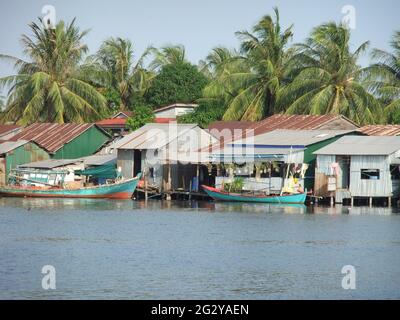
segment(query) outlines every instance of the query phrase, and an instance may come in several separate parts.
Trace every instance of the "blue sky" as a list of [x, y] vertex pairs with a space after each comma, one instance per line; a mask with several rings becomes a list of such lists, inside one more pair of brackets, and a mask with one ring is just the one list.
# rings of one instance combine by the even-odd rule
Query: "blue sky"
[[[344, 5], [353, 5], [356, 11], [356, 27], [353, 31], [352, 43], [354, 47], [370, 39], [371, 46], [389, 50], [389, 43], [391, 36], [396, 29], [400, 30], [398, 15], [400, 11], [400, 1], [396, 0], [332, 0], [328, 1], [322, 0], [248, 0], [244, 1], [224, 0], [148, 0], [144, 1], [130, 0], [67, 0], [0, 0], [0, 52], [22, 57], [22, 48], [19, 41], [21, 34], [30, 32], [27, 24], [41, 16], [42, 7], [48, 3], [56, 8], [57, 20], [71, 21], [76, 16], [78, 25], [83, 29], [92, 29], [86, 39], [91, 52], [95, 51], [103, 40], [111, 36], [127, 37], [133, 41], [137, 55], [141, 54], [148, 45], [159, 46], [170, 44], [183, 44], [186, 48], [188, 59], [195, 63], [206, 56], [213, 47], [220, 45], [237, 48], [238, 42], [234, 34], [235, 31], [249, 29], [265, 14], [272, 13], [273, 6], [279, 6], [283, 26], [294, 24], [294, 42], [301, 42], [314, 27], [321, 23], [329, 21], [340, 21], [343, 16], [341, 11]], [[0, 77], [9, 74], [13, 71], [10, 66], [0, 62]], [[359, 61], [365, 66], [369, 60], [367, 55]]]

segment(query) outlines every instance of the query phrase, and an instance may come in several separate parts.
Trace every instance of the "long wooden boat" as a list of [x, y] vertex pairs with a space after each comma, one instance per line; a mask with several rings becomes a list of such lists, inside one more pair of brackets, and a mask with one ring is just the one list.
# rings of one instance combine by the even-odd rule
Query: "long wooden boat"
[[120, 181], [115, 183], [96, 186], [73, 189], [69, 189], [57, 187], [45, 187], [23, 186], [12, 185], [8, 186], [0, 187], [0, 196], [13, 197], [29, 197], [52, 198], [87, 198], [110, 199], [131, 199], [132, 195], [135, 190], [141, 176], [140, 174], [132, 179]]
[[209, 196], [214, 199], [220, 201], [245, 202], [270, 203], [295, 204], [304, 204], [306, 199], [306, 193], [293, 194], [273, 195], [251, 195], [234, 193], [230, 193], [208, 186], [202, 185], [202, 187]]

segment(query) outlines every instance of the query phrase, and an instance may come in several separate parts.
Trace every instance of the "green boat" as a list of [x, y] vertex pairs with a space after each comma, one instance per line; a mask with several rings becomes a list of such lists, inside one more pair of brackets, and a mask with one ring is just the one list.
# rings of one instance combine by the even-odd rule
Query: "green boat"
[[87, 198], [110, 199], [131, 199], [138, 183], [141, 177], [141, 172], [135, 178], [127, 180], [119, 180], [113, 183], [94, 186], [90, 187], [74, 188], [65, 188], [61, 186], [53, 186], [49, 185], [43, 186], [38, 186], [18, 184], [5, 186], [0, 187], [0, 196], [11, 197], [28, 197], [51, 198]]
[[306, 199], [307, 192], [295, 194], [269, 195], [262, 195], [231, 193], [227, 192], [208, 186], [202, 185], [202, 187], [207, 194], [212, 198], [219, 201], [242, 202], [247, 202], [268, 203], [291, 204], [304, 204]]

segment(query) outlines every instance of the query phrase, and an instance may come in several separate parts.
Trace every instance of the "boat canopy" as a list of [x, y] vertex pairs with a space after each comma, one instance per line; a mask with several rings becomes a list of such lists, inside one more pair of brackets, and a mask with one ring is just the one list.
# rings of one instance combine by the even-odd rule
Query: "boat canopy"
[[90, 176], [98, 178], [109, 179], [114, 179], [118, 177], [118, 173], [116, 167], [117, 166], [113, 163], [109, 164], [108, 164], [97, 166], [83, 170], [77, 170], [76, 169], [75, 174], [80, 175]]

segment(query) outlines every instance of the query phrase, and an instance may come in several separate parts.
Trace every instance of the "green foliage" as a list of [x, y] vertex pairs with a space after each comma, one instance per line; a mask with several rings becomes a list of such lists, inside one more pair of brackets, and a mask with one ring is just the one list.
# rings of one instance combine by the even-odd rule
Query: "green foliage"
[[139, 128], [148, 123], [149, 123], [153, 122], [154, 118], [154, 114], [152, 108], [142, 105], [144, 106], [137, 106], [134, 111], [134, 115], [130, 118], [127, 121], [127, 122], [126, 126], [132, 131], [139, 129]]
[[209, 62], [214, 62], [215, 78], [205, 90], [206, 97], [213, 98], [222, 98], [226, 100], [227, 110], [224, 116], [224, 120], [242, 120], [253, 121], [260, 120], [264, 117], [280, 111], [277, 107], [276, 101], [282, 85], [286, 80], [292, 50], [288, 49], [288, 43], [292, 36], [292, 27], [282, 30], [281, 28], [278, 9], [274, 9], [275, 19], [269, 15], [262, 18], [253, 28], [252, 32], [244, 31], [235, 33], [241, 41], [241, 55], [232, 54], [225, 49], [220, 48], [212, 53], [208, 58]]
[[293, 81], [281, 92], [279, 103], [284, 106], [287, 114], [310, 114], [314, 115], [331, 114], [342, 114], [359, 124], [372, 123], [379, 118], [379, 103], [372, 94], [367, 91], [362, 85], [361, 70], [357, 63], [358, 58], [367, 48], [368, 42], [364, 43], [353, 52], [350, 51], [350, 30], [341, 24], [327, 23], [315, 28], [308, 39], [304, 43], [297, 46], [297, 52], [293, 59], [295, 66], [293, 73], [295, 74]]
[[393, 124], [400, 124], [400, 107], [390, 113], [390, 116], [388, 116], [388, 123]]
[[[126, 110], [130, 108], [130, 103], [134, 97], [142, 96], [148, 88], [154, 75], [154, 73], [147, 70], [144, 66], [144, 60], [151, 52], [151, 48], [148, 48], [136, 62], [134, 59], [134, 52], [133, 45], [130, 40], [119, 38], [110, 38], [104, 41], [96, 55], [89, 57], [86, 62], [85, 69], [86, 76], [91, 82], [96, 83], [98, 87], [102, 88], [105, 92], [112, 108], [116, 107], [120, 110]], [[113, 104], [118, 103], [118, 105]]]
[[[275, 113], [300, 114], [342, 114], [361, 125], [369, 123], [400, 123], [400, 31], [395, 32], [391, 42], [392, 52], [374, 49], [371, 56], [374, 63], [363, 69], [358, 64], [358, 58], [367, 50], [368, 42], [363, 43], [354, 51], [350, 49], [351, 33], [347, 27], [332, 22], [317, 26], [303, 43], [291, 46], [292, 27], [282, 28], [278, 9], [274, 9], [274, 15], [266, 15], [249, 31], [241, 31], [236, 33], [240, 41], [240, 49], [216, 48], [196, 67], [188, 62], [183, 45], [166, 46], [159, 49], [148, 48], [138, 59], [134, 58], [134, 47], [130, 40], [117, 37], [105, 40], [96, 54], [83, 60], [89, 49], [82, 41], [88, 31], [80, 31], [73, 20], [71, 24], [58, 23], [55, 29], [44, 29], [41, 21], [29, 25], [33, 36], [22, 35], [22, 43], [29, 62], [0, 53], [0, 59], [13, 61], [17, 74], [0, 78], [0, 90], [12, 88], [6, 98], [0, 97], [0, 122], [16, 122], [25, 125], [35, 122], [92, 122], [111, 115], [119, 110], [133, 110], [138, 114], [128, 122], [133, 130], [152, 120], [151, 108], [179, 102], [186, 103], [200, 101], [200, 105], [194, 112], [177, 118], [180, 123], [197, 123], [204, 128], [216, 120], [239, 120], [256, 121]], [[145, 61], [152, 54], [151, 63], [146, 66]]]
[[179, 123], [186, 123], [190, 124], [193, 123], [197, 124], [203, 128], [209, 127], [207, 126], [213, 122], [221, 120], [226, 110], [223, 101], [203, 101], [199, 103], [199, 106], [194, 111], [187, 114], [181, 116], [177, 119]]
[[381, 100], [384, 107], [383, 112], [384, 121], [391, 123], [398, 124], [400, 123], [400, 30], [394, 33], [392, 41], [391, 40], [392, 53], [387, 52], [379, 49], [374, 49], [372, 52], [372, 58], [377, 61], [365, 70], [365, 81], [367, 88]]
[[149, 66], [151, 70], [159, 70], [163, 67], [167, 65], [173, 64], [188, 63], [186, 59], [186, 55], [184, 46], [180, 45], [173, 46], [165, 46], [160, 49], [152, 49], [154, 57], [153, 61], [151, 62]]
[[33, 38], [23, 35], [22, 40], [25, 54], [29, 57], [30, 62], [4, 55], [0, 55], [1, 58], [13, 61], [17, 70], [17, 75], [8, 76], [0, 79], [0, 87], [11, 87], [7, 108], [2, 117], [3, 122], [11, 121], [26, 125], [37, 121], [46, 122], [74, 122], [78, 123], [91, 122], [102, 118], [106, 107], [106, 99], [90, 84], [81, 78], [81, 62], [83, 55], [88, 51], [87, 46], [82, 43], [82, 39], [88, 31], [81, 32], [75, 25], [75, 20], [70, 24], [65, 24], [61, 20], [54, 29], [45, 29], [40, 18], [38, 23], [31, 23], [30, 27], [33, 34]]
[[103, 94], [107, 101], [108, 108], [109, 114], [114, 114], [118, 111], [121, 104], [121, 100], [120, 95], [118, 91], [112, 88], [106, 88], [103, 93]]
[[196, 67], [188, 63], [178, 63], [176, 64], [170, 64], [163, 66], [159, 74], [155, 78], [146, 95], [148, 103], [154, 106], [162, 106], [178, 102], [187, 103], [193, 102], [202, 97], [202, 92], [208, 81], [204, 75], [198, 71]]
[[223, 190], [228, 192], [232, 192], [239, 193], [243, 190], [244, 184], [244, 179], [241, 177], [235, 177], [233, 182], [229, 183], [224, 183], [223, 186]]
[[0, 96], [0, 112], [2, 112], [4, 107], [5, 107], [5, 101], [3, 100], [5, 100], [3, 96]]

